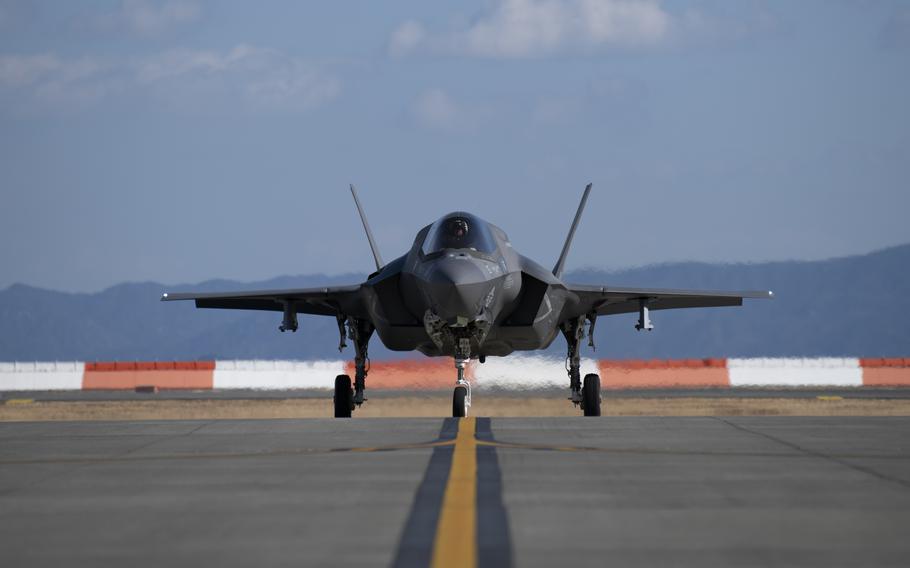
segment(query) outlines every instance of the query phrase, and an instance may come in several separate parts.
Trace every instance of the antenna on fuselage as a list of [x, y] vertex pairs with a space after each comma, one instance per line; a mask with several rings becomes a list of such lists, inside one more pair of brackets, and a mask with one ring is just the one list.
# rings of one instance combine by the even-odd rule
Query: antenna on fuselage
[[363, 225], [375, 262], [377, 271], [381, 270], [384, 265], [365, 214], [360, 202], [355, 186], [350, 183], [350, 189]]
[[575, 232], [579, 223], [580, 219], [590, 192], [592, 188], [592, 183], [589, 183], [585, 189], [581, 200], [561, 253], [553, 271], [554, 277], [561, 279], [566, 259], [574, 237]]

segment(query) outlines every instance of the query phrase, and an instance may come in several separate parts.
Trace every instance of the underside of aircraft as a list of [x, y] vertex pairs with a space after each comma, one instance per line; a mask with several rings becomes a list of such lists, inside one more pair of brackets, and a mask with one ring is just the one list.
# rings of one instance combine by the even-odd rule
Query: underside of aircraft
[[593, 333], [598, 316], [638, 312], [637, 331], [654, 329], [649, 315], [652, 310], [701, 307], [740, 306], [745, 298], [772, 298], [771, 291], [723, 292], [580, 285], [565, 283], [562, 279], [566, 259], [592, 186], [588, 183], [558, 260], [551, 271], [515, 251], [504, 230], [464, 210], [447, 214], [419, 231], [409, 252], [387, 263], [383, 262], [354, 185], [351, 189], [377, 268], [364, 282], [345, 286], [222, 293], [165, 293], [161, 300], [194, 300], [196, 307], [276, 311], [283, 314], [279, 331], [297, 331], [299, 314], [330, 316], [336, 318], [342, 350], [350, 339], [354, 347], [355, 377], [337, 375], [334, 388], [334, 416], [347, 417], [365, 401], [366, 380], [369, 368], [368, 344], [374, 332], [391, 351], [419, 351], [428, 356], [452, 356], [456, 371], [452, 416], [466, 416], [471, 404], [471, 387], [465, 376], [466, 363], [475, 358], [482, 364], [488, 356], [505, 356], [513, 352], [546, 349], [560, 333], [566, 340], [570, 400], [588, 416], [601, 416], [600, 377], [596, 374], [580, 375], [580, 344], [586, 336], [593, 347]]

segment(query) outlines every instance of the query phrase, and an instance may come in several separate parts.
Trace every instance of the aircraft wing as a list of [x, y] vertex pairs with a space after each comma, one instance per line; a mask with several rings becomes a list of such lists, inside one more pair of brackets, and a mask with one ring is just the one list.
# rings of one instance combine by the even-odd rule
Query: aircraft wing
[[250, 310], [285, 311], [285, 306], [291, 306], [294, 313], [299, 313], [334, 316], [339, 313], [353, 314], [359, 312], [361, 303], [360, 296], [361, 284], [352, 285], [276, 290], [267, 290], [218, 293], [166, 293], [162, 295], [161, 301], [194, 300], [197, 308], [243, 309]]
[[579, 312], [584, 313], [594, 312], [598, 315], [608, 315], [639, 312], [641, 300], [647, 301], [647, 307], [652, 310], [705, 307], [741, 306], [744, 298], [767, 299], [774, 297], [771, 291], [712, 291], [640, 288], [582, 285], [568, 284], [568, 289], [579, 297]]

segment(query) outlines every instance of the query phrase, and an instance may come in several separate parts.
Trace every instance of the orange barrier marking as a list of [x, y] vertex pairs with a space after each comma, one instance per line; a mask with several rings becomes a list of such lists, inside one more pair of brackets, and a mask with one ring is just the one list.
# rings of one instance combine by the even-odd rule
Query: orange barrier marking
[[725, 359], [705, 359], [703, 360], [682, 360], [650, 361], [628, 360], [624, 361], [608, 360], [597, 361], [603, 389], [693, 387], [729, 387], [729, 376]]
[[900, 367], [910, 367], [910, 359], [906, 358], [860, 358], [860, 366], [864, 368]]
[[214, 361], [202, 362], [102, 362], [86, 363], [82, 385], [82, 390], [133, 390], [139, 387], [153, 387], [159, 389], [179, 389], [208, 390], [213, 389]]
[[910, 367], [864, 367], [862, 370], [863, 382], [863, 386], [910, 386]]
[[[456, 376], [456, 371], [453, 358], [437, 358], [418, 360], [380, 361], [371, 363], [366, 381], [367, 389], [440, 390], [454, 387]], [[355, 367], [353, 362], [347, 362], [345, 366], [345, 373], [353, 378], [355, 374]], [[466, 377], [473, 382], [473, 365], [469, 364], [466, 370]]]

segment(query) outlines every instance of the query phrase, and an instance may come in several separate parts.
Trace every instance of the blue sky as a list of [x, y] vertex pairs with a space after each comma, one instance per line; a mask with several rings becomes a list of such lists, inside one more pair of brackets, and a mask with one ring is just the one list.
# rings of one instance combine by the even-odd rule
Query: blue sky
[[518, 250], [547, 266], [555, 261], [585, 183], [596, 185], [567, 266], [613, 268], [677, 260], [744, 261], [827, 258], [910, 242], [910, 2], [662, 2], [611, 0], [436, 2], [196, 2], [192, 1], [24, 2], [0, 0], [0, 288], [19, 282], [63, 290], [92, 291], [126, 280], [191, 282], [218, 277], [251, 280], [286, 274], [368, 271], [372, 261], [346, 186], [356, 183], [386, 259], [406, 251], [418, 229], [450, 210], [467, 209], [503, 227]]

